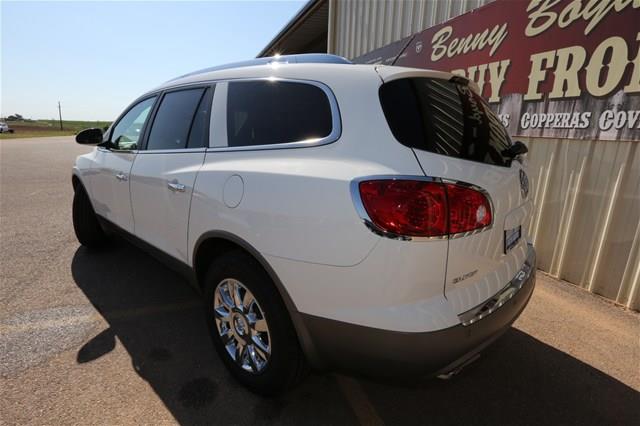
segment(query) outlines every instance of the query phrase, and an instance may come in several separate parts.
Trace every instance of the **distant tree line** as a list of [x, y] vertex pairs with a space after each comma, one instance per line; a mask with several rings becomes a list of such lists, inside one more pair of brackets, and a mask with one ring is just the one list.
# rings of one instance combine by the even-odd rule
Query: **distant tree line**
[[11, 115], [10, 115], [5, 118], [6, 121], [31, 121], [33, 120], [26, 119], [20, 114], [16, 114], [18, 113]]

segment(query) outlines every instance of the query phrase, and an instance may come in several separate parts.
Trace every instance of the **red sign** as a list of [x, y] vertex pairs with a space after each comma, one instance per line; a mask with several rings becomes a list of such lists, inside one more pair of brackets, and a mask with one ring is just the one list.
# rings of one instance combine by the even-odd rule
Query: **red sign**
[[464, 76], [477, 83], [483, 95], [492, 105], [512, 134], [536, 136], [600, 139], [627, 139], [640, 140], [640, 0], [499, 0], [359, 58], [355, 62], [392, 63], [396, 65], [450, 71]]

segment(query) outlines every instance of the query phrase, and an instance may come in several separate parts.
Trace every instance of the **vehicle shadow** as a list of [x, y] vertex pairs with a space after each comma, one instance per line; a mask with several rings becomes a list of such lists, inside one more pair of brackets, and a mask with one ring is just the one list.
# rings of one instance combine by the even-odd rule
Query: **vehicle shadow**
[[[122, 240], [117, 240], [98, 252], [81, 247], [74, 254], [71, 267], [74, 281], [110, 326], [82, 345], [76, 356], [77, 363], [87, 363], [109, 354], [116, 346], [116, 338], [130, 355], [133, 368], [151, 387], [180, 424], [307, 424], [311, 413], [315, 424], [354, 424], [355, 418], [331, 375], [315, 374], [292, 392], [277, 398], [262, 398], [247, 391], [235, 382], [217, 356], [207, 332], [203, 307], [200, 296], [184, 278], [141, 250]], [[142, 423], [149, 423], [144, 419], [137, 419]]]
[[[100, 252], [93, 252], [81, 247], [75, 252], [71, 267], [75, 282], [110, 326], [88, 341], [77, 353], [77, 363], [87, 363], [106, 355], [116, 347], [116, 337], [130, 355], [134, 370], [145, 379], [180, 424], [356, 424], [357, 419], [333, 376], [329, 374], [313, 374], [302, 385], [285, 395], [277, 398], [261, 398], [246, 391], [233, 380], [215, 354], [207, 333], [200, 297], [181, 277], [142, 251], [123, 241], [118, 241]], [[449, 381], [430, 379], [411, 384], [385, 383], [359, 379], [362, 389], [385, 424], [640, 424], [640, 397], [638, 392], [596, 369], [514, 328], [489, 349], [480, 360]]]

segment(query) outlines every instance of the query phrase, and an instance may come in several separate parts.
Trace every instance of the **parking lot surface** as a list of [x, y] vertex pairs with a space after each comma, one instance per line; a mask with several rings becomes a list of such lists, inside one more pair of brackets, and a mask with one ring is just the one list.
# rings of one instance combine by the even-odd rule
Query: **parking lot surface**
[[233, 381], [215, 354], [208, 337], [199, 297], [181, 278], [158, 261], [125, 242], [117, 241], [100, 252], [89, 252], [76, 243], [71, 224], [71, 167], [75, 156], [90, 149], [75, 144], [72, 137], [0, 140], [0, 280], [0, 424], [342, 424], [430, 425], [435, 424], [580, 424], [640, 424], [640, 317], [573, 286], [539, 274], [538, 284], [528, 308], [510, 331], [486, 351], [479, 360], [450, 380], [424, 379], [399, 383], [380, 382], [333, 373], [313, 373], [302, 385], [281, 397], [266, 399], [247, 392]]

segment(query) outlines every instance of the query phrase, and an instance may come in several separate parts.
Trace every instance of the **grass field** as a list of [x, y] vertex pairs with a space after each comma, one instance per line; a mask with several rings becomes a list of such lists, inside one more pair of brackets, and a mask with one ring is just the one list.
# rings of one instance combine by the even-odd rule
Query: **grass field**
[[60, 130], [59, 121], [53, 120], [35, 120], [33, 121], [11, 121], [7, 122], [10, 128], [14, 130], [14, 133], [4, 133], [0, 134], [0, 139], [9, 139], [33, 137], [61, 136], [77, 134], [80, 131], [87, 128], [96, 127], [102, 128], [109, 125], [111, 122], [99, 121], [63, 121], [63, 131]]

